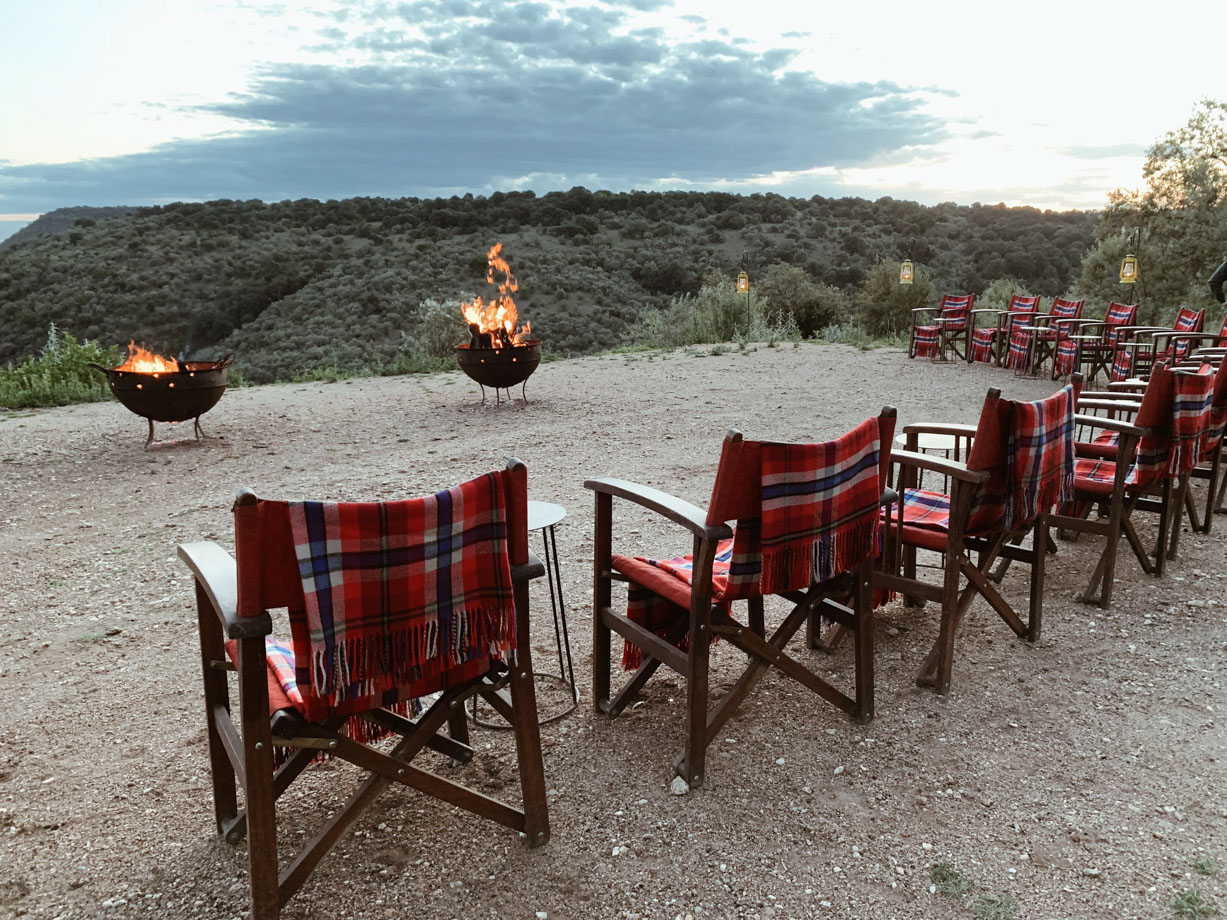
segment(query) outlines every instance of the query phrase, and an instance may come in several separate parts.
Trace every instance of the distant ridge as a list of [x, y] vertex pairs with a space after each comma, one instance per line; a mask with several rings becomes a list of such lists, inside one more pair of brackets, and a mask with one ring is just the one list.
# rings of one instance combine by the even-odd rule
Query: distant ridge
[[78, 220], [100, 221], [128, 216], [139, 209], [133, 206], [94, 207], [86, 206], [79, 206], [58, 209], [44, 214], [0, 243], [0, 253], [40, 235], [60, 233], [72, 229]]

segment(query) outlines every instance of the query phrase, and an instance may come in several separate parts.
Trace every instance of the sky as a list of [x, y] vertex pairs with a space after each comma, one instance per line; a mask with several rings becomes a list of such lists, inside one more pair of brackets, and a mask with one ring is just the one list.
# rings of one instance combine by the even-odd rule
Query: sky
[[1033, 0], [1027, 4], [688, 0], [608, 0], [567, 4], [549, 0], [44, 0], [5, 5], [0, 48], [0, 240], [46, 211], [74, 205], [144, 205], [197, 200], [436, 196], [526, 189], [705, 190], [877, 198], [1098, 209], [1114, 188], [1138, 188], [1147, 147], [1186, 121], [1200, 98], [1227, 98], [1217, 19], [1200, 0], [1103, 5], [1075, 0]]

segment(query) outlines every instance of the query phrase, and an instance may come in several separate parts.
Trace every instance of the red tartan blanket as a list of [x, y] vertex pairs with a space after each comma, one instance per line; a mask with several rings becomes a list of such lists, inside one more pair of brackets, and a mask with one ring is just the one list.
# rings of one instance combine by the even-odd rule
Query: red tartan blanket
[[1073, 497], [1075, 426], [1074, 422], [1075, 400], [1073, 386], [1067, 386], [1051, 397], [1035, 402], [1012, 402], [1006, 450], [1006, 486], [1003, 527], [1008, 530], [1025, 525], [1057, 504]]
[[836, 440], [813, 444], [762, 444], [761, 516], [758, 521], [739, 521], [735, 535], [726, 597], [731, 599], [801, 589], [849, 570], [877, 553], [881, 486], [879, 482], [879, 422], [873, 417]]
[[310, 690], [305, 696], [308, 718], [319, 718], [334, 707], [368, 697], [377, 701], [393, 689], [444, 673], [452, 665], [514, 650], [516, 632], [502, 476], [491, 473], [426, 498], [382, 503], [289, 503], [289, 514], [305, 599], [305, 617], [292, 617], [297, 684]]
[[1211, 398], [1214, 381], [1214, 377], [1208, 365], [1203, 364], [1197, 373], [1178, 372], [1173, 374], [1174, 388], [1172, 418], [1171, 441], [1167, 472], [1174, 478], [1190, 472], [1199, 460], [1210, 423]]
[[924, 325], [915, 327], [914, 334], [914, 357], [933, 357], [936, 353], [938, 338], [938, 327], [934, 325]]

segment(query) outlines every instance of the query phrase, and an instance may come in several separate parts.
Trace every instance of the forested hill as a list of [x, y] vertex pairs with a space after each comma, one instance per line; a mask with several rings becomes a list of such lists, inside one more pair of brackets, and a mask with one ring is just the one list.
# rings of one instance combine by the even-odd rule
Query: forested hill
[[118, 206], [114, 207], [98, 207], [81, 206], [62, 208], [46, 213], [0, 242], [0, 252], [31, 240], [40, 235], [57, 233], [70, 230], [81, 221], [83, 226], [88, 226], [97, 221], [126, 216], [135, 212], [139, 208]]
[[521, 311], [553, 353], [580, 353], [610, 346], [647, 308], [665, 306], [673, 295], [695, 291], [711, 271], [736, 272], [745, 260], [753, 280], [775, 262], [792, 263], [818, 281], [855, 293], [876, 260], [896, 261], [908, 252], [930, 272], [937, 290], [980, 291], [993, 279], [1013, 276], [1035, 293], [1058, 295], [1072, 286], [1101, 217], [1096, 213], [943, 204], [931, 207], [889, 199], [790, 199], [768, 194], [596, 192], [580, 188], [538, 196], [530, 192], [431, 200], [403, 199], [297, 200], [271, 204], [225, 200], [147, 208], [106, 220], [81, 220], [59, 233], [32, 236], [0, 254], [0, 364], [37, 352], [51, 323], [77, 337], [118, 345], [133, 339], [168, 353], [207, 357], [234, 350], [249, 380], [283, 379], [301, 370], [330, 363], [340, 367], [382, 363], [413, 337], [422, 302], [484, 293], [485, 252], [497, 240], [519, 278]]

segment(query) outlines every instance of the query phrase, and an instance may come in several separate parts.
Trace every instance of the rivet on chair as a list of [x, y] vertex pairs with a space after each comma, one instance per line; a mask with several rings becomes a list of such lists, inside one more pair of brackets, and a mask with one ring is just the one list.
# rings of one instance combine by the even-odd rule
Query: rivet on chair
[[254, 747], [256, 751], [262, 750], [264, 746], [263, 742], [256, 742]]
[[528, 677], [527, 672], [521, 672], [521, 678], [524, 679]]
[[328, 743], [328, 749], [332, 750], [336, 749], [337, 745], [337, 741], [331, 739]]
[[397, 775], [398, 777], [402, 777], [406, 774], [404, 768], [401, 768], [397, 770]]

